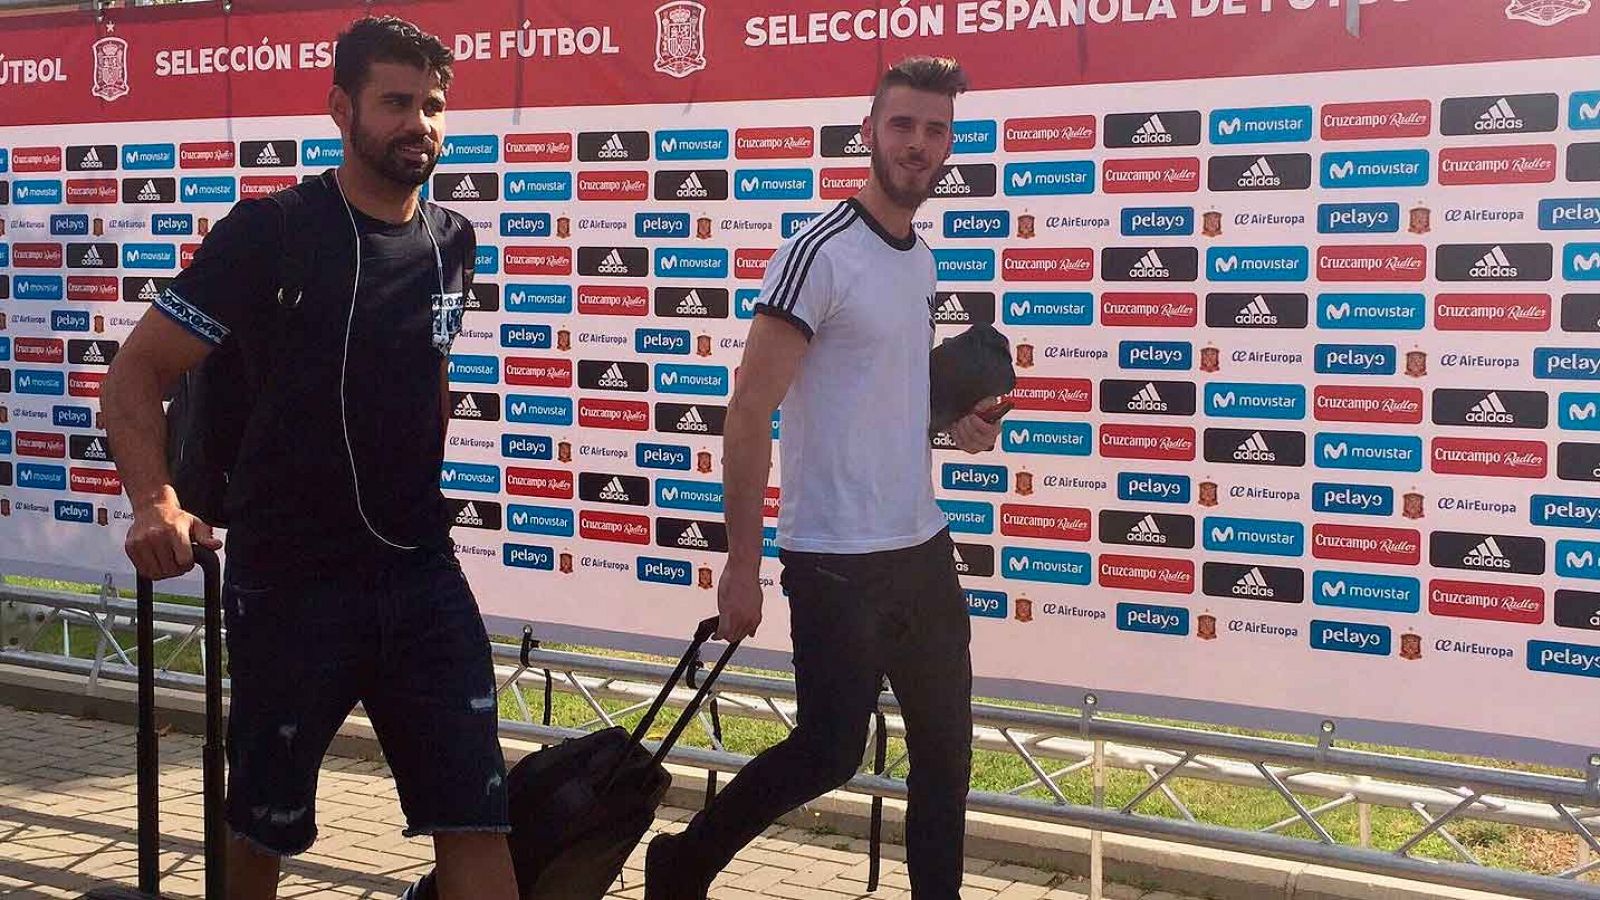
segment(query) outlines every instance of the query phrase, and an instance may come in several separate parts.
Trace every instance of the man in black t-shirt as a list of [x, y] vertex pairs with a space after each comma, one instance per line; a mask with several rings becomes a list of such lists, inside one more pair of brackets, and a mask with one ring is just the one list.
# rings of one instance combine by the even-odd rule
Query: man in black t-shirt
[[[433, 836], [444, 900], [515, 897], [515, 880], [504, 834], [509, 828], [492, 657], [479, 610], [455, 557], [439, 478], [449, 414], [448, 357], [471, 283], [476, 243], [469, 221], [418, 198], [441, 153], [452, 55], [436, 38], [395, 17], [357, 21], [337, 42], [329, 104], [344, 141], [344, 163], [278, 196], [243, 201], [211, 229], [192, 263], [153, 304], [120, 351], [102, 389], [105, 424], [135, 516], [125, 547], [140, 573], [159, 580], [193, 567], [192, 543], [220, 548], [208, 525], [181, 509], [166, 462], [162, 399], [178, 378], [231, 338], [258, 381], [224, 502], [229, 524], [224, 613], [232, 688], [228, 741], [228, 897], [273, 898], [281, 856], [305, 852], [315, 839], [314, 806], [318, 767], [335, 733], [357, 701], [363, 704], [394, 773], [410, 835]], [[306, 264], [303, 291], [280, 291], [288, 257]]]

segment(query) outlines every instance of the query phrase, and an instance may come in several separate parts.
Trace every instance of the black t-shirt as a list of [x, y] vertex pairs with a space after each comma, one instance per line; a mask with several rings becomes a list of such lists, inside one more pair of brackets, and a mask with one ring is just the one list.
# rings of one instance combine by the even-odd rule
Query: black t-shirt
[[[385, 563], [401, 553], [451, 549], [447, 508], [439, 486], [445, 427], [441, 400], [450, 345], [459, 332], [476, 249], [473, 227], [463, 216], [429, 204], [406, 224], [392, 225], [345, 208], [329, 175], [299, 188], [307, 202], [295, 220], [310, 232], [285, 239], [283, 214], [272, 199], [244, 200], [214, 227], [189, 265], [155, 306], [214, 346], [234, 334], [264, 375], [228, 485], [229, 566], [263, 580], [286, 573], [349, 571]], [[288, 308], [276, 298], [283, 255], [289, 246], [310, 248], [310, 266], [300, 303]], [[361, 235], [358, 271], [351, 220]]]

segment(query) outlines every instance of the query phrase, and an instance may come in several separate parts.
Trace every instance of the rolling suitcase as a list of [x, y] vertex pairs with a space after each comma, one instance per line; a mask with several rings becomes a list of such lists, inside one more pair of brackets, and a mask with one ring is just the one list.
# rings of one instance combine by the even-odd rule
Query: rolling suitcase
[[[631, 734], [617, 726], [569, 740], [526, 757], [510, 770], [507, 781], [512, 829], [509, 840], [521, 898], [525, 900], [601, 900], [618, 877], [626, 861], [654, 820], [655, 813], [672, 781], [662, 763], [708, 695], [739, 643], [730, 644], [698, 687], [696, 694], [653, 754], [643, 747], [643, 739], [676, 685], [698, 660], [700, 649], [716, 630], [717, 617], [700, 622], [694, 639], [652, 705]], [[416, 900], [438, 900], [434, 873], [427, 874], [405, 895]]]
[[[84, 900], [156, 900], [160, 897], [158, 860], [160, 837], [159, 812], [159, 754], [155, 718], [154, 684], [153, 583], [140, 575], [137, 580], [136, 642], [138, 662], [137, 717], [137, 796], [138, 842], [137, 887], [107, 886], [89, 891]], [[192, 551], [204, 577], [205, 731], [203, 750], [204, 880], [206, 900], [223, 900], [225, 893], [223, 801], [224, 786], [224, 759], [221, 675], [221, 569], [217, 555], [209, 549], [196, 545]]]

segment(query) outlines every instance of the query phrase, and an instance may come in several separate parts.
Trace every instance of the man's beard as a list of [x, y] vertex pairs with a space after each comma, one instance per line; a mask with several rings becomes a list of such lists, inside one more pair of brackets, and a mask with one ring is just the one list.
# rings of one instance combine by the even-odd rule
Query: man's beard
[[[885, 196], [895, 205], [914, 212], [931, 194], [937, 170], [930, 171], [925, 181], [919, 184], [913, 183], [908, 187], [895, 181], [896, 168], [886, 154], [874, 148], [871, 158], [872, 170]], [[914, 177], [907, 174], [908, 179]]]
[[[398, 138], [385, 144], [379, 139], [365, 134], [361, 128], [359, 112], [352, 116], [352, 145], [357, 155], [370, 167], [385, 178], [407, 187], [416, 187], [426, 183], [438, 162], [439, 155], [436, 148], [425, 139]], [[400, 149], [408, 145], [425, 146], [429, 155], [425, 162], [413, 163], [401, 157]]]

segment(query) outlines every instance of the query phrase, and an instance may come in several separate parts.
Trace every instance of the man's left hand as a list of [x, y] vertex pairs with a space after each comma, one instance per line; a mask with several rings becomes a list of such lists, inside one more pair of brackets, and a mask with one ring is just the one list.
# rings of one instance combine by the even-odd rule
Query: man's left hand
[[1000, 433], [1000, 422], [990, 423], [978, 414], [999, 404], [999, 398], [987, 398], [976, 405], [970, 413], [955, 423], [948, 432], [957, 448], [971, 454], [993, 450]]

